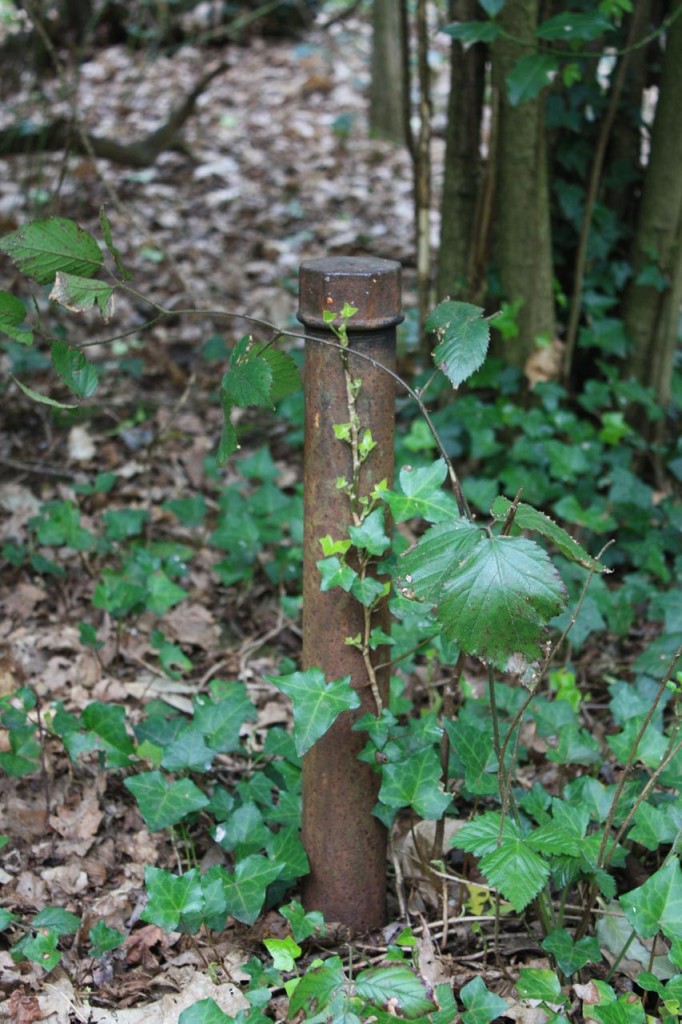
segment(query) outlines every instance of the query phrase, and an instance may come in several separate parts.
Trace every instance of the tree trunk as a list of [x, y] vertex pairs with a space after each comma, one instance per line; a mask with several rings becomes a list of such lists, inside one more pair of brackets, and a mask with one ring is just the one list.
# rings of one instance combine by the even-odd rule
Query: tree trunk
[[407, 143], [407, 130], [406, 119], [407, 97], [404, 57], [405, 43], [405, 28], [401, 0], [374, 0], [372, 7], [372, 29], [373, 33], [369, 115], [370, 131], [401, 144]]
[[[441, 224], [437, 284], [438, 298], [471, 299], [473, 253], [475, 228], [481, 170], [480, 141], [482, 116], [486, 50], [483, 45], [474, 45], [465, 50], [458, 41], [453, 40], [451, 54], [451, 72], [447, 127], [444, 181], [441, 208]], [[449, 18], [458, 21], [476, 20], [478, 13], [477, 0], [449, 0]], [[487, 217], [478, 216], [478, 225], [484, 230]], [[485, 204], [481, 201], [478, 205], [482, 215]], [[481, 200], [486, 191], [481, 188]]]
[[[653, 387], [661, 406], [666, 407], [670, 399], [673, 364], [678, 341], [682, 298], [682, 117], [682, 15], [668, 28], [662, 77], [651, 141], [651, 152], [645, 176], [632, 259], [634, 273], [626, 293], [623, 313], [626, 330], [632, 342], [628, 371], [643, 385]], [[660, 285], [650, 277], [660, 271]], [[681, 3], [677, 0], [670, 13], [680, 9]]]
[[504, 299], [509, 302], [523, 300], [518, 316], [519, 333], [511, 344], [507, 343], [501, 353], [508, 363], [522, 368], [540, 340], [550, 341], [554, 337], [555, 323], [552, 276], [552, 260], [544, 103], [542, 96], [512, 107], [507, 95], [506, 76], [525, 50], [516, 40], [525, 40], [531, 47], [538, 18], [538, 0], [515, 0], [503, 7], [500, 17], [501, 25], [513, 39], [501, 38], [495, 42], [493, 56], [493, 83], [499, 99], [497, 154], [496, 255]]

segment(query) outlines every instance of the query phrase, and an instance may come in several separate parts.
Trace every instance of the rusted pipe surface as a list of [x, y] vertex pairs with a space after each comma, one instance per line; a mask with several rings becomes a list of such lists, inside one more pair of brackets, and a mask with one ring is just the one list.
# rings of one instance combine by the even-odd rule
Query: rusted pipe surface
[[[372, 812], [379, 790], [379, 774], [356, 758], [367, 742], [365, 734], [351, 731], [353, 723], [366, 713], [377, 713], [361, 652], [344, 641], [363, 632], [363, 608], [356, 599], [337, 587], [322, 594], [317, 563], [322, 557], [320, 538], [345, 539], [352, 521], [349, 498], [336, 487], [338, 478], [352, 479], [352, 458], [349, 444], [337, 440], [332, 426], [349, 421], [346, 382], [339, 349], [323, 343], [336, 340], [323, 319], [325, 309], [339, 313], [345, 302], [359, 309], [348, 322], [348, 364], [352, 377], [362, 381], [356, 405], [361, 430], [370, 429], [376, 445], [361, 469], [360, 495], [369, 494], [381, 480], [393, 481], [395, 380], [357, 352], [395, 371], [395, 326], [400, 320], [400, 265], [393, 261], [347, 257], [307, 261], [301, 265], [299, 318], [313, 339], [305, 343], [305, 399], [303, 642], [303, 668], [320, 667], [328, 681], [348, 675], [362, 702], [356, 711], [344, 713], [303, 758], [303, 839], [312, 869], [304, 881], [303, 898], [306, 908], [321, 910], [328, 921], [339, 921], [360, 934], [385, 923], [386, 864], [386, 831]], [[372, 624], [388, 629], [388, 611], [385, 603], [373, 616]], [[388, 676], [385, 671], [377, 673], [383, 701], [388, 698]], [[386, 660], [384, 652], [378, 651], [377, 662]]]

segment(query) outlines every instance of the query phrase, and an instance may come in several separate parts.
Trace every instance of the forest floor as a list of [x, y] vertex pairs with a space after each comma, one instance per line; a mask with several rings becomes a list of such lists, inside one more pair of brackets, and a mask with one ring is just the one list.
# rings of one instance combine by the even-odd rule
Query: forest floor
[[[297, 269], [302, 259], [331, 255], [370, 255], [401, 260], [409, 305], [414, 261], [411, 163], [406, 151], [367, 136], [366, 107], [370, 37], [367, 25], [354, 18], [292, 40], [254, 39], [216, 51], [185, 46], [168, 58], [112, 47], [98, 52], [81, 69], [78, 109], [87, 130], [128, 142], [152, 129], [213, 62], [226, 60], [229, 68], [211, 83], [182, 132], [183, 150], [163, 153], [152, 167], [134, 170], [63, 154], [0, 160], [0, 232], [4, 234], [39, 216], [66, 215], [98, 235], [99, 209], [105, 204], [122, 262], [132, 270], [132, 290], [119, 299], [111, 324], [60, 314], [68, 338], [95, 340], [135, 328], [151, 315], [144, 295], [175, 309], [208, 308], [215, 315], [179, 316], [116, 344], [88, 349], [104, 374], [100, 394], [76, 424], [64, 422], [14, 389], [4, 392], [0, 443], [0, 544], [27, 544], [29, 522], [47, 502], [72, 498], [74, 486], [104, 472], [117, 474], [115, 497], [96, 493], [83, 501], [85, 529], [107, 506], [148, 508], [153, 535], [196, 545], [189, 573], [189, 599], [162, 619], [167, 639], [182, 646], [192, 662], [192, 672], [174, 682], [160, 672], [152, 640], [153, 620], [144, 616], [122, 634], [109, 614], [93, 610], [94, 571], [89, 555], [69, 550], [52, 551], [67, 577], [39, 576], [3, 563], [0, 591], [0, 697], [24, 682], [35, 689], [43, 707], [58, 700], [75, 716], [91, 701], [123, 704], [133, 718], [154, 698], [184, 711], [215, 676], [244, 681], [258, 710], [254, 736], [289, 718], [288, 701], [264, 680], [284, 655], [296, 659], [301, 643], [297, 622], [281, 613], [277, 592], [262, 573], [238, 587], [221, 586], [211, 568], [216, 556], [202, 545], [202, 534], [179, 528], [162, 506], [167, 501], [201, 493], [214, 509], [220, 489], [236, 479], [232, 468], [216, 472], [211, 461], [220, 436], [221, 410], [211, 399], [221, 364], [197, 356], [216, 332], [231, 344], [253, 326], [247, 321], [221, 319], [220, 312], [241, 313], [295, 329]], [[181, 1008], [210, 995], [233, 1014], [246, 1003], [239, 991], [245, 961], [260, 951], [263, 935], [278, 935], [283, 921], [273, 912], [250, 927], [231, 924], [215, 947], [140, 922], [146, 864], [177, 870], [177, 852], [163, 833], [150, 834], [122, 781], [93, 761], [76, 770], [57, 742], [48, 741], [40, 774], [0, 780], [0, 830], [12, 840], [0, 854], [0, 904], [26, 916], [49, 905], [72, 909], [84, 923], [50, 976], [27, 960], [17, 965], [0, 945], [0, 1014], [17, 1021], [174, 1022]], [[506, 996], [512, 991], [498, 963], [490, 963], [454, 928], [437, 970], [460, 986], [483, 969], [487, 985]], [[281, 424], [253, 420], [243, 450], [257, 450], [267, 432], [282, 491], [291, 491], [300, 478], [300, 449]], [[68, 111], [56, 79], [42, 81], [43, 96], [20, 89], [4, 104], [1, 128], [16, 119]], [[112, 959], [97, 964], [85, 954], [87, 927], [100, 918], [130, 936]], [[507, 964], [545, 965], [548, 961], [520, 934], [500, 944]], [[94, 623], [102, 648], [94, 652], [81, 644], [78, 623]], [[69, 400], [48, 371], [30, 381], [61, 400]], [[10, 263], [2, 259], [3, 288], [11, 292], [24, 286]], [[224, 980], [212, 977], [205, 964], [216, 959], [225, 967]], [[388, 937], [376, 936], [363, 955], [379, 954]], [[429, 935], [428, 907], [421, 919], [425, 944]], [[442, 86], [435, 125], [443, 124]], [[199, 853], [207, 864], [215, 854], [208, 845]], [[518, 1003], [515, 1020], [531, 1020]], [[123, 377], [116, 367], [122, 358], [130, 369]], [[437, 168], [442, 142], [434, 141]]]

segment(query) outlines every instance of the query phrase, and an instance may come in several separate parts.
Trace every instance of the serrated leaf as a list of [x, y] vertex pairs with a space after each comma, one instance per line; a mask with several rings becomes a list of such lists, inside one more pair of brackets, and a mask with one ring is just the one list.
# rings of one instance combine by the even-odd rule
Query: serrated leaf
[[678, 859], [673, 856], [641, 886], [620, 897], [620, 903], [628, 920], [639, 936], [643, 938], [654, 937], [660, 930], [668, 938], [682, 938], [682, 872]]
[[436, 1005], [424, 981], [406, 964], [396, 964], [383, 967], [370, 968], [359, 973], [355, 983], [356, 992], [359, 997], [377, 1006], [385, 1008], [390, 1004], [394, 1012], [402, 1018], [410, 1019], [422, 1016], [436, 1009]]
[[479, 867], [492, 887], [497, 889], [512, 905], [517, 912], [521, 912], [541, 891], [550, 875], [550, 870], [546, 861], [521, 838], [510, 840], [504, 840], [500, 847], [480, 859]]
[[153, 832], [176, 824], [188, 815], [205, 807], [210, 801], [189, 778], [170, 782], [167, 777], [158, 771], [153, 771], [139, 774], [124, 780], [124, 784], [134, 795], [148, 828]]
[[492, 43], [500, 34], [500, 28], [494, 21], [468, 21], [466, 22], [457, 22], [444, 26], [441, 31], [458, 41], [465, 47], [478, 43]]
[[58, 271], [88, 278], [94, 276], [103, 263], [103, 256], [97, 243], [92, 236], [78, 226], [74, 221], [58, 217], [33, 222], [1, 239], [0, 248], [16, 263], [20, 270], [41, 284], [52, 284]]
[[533, 53], [522, 56], [516, 63], [507, 76], [507, 92], [509, 100], [512, 106], [517, 106], [538, 96], [542, 89], [551, 83], [558, 70], [558, 61], [549, 55]]
[[460, 998], [467, 1009], [462, 1015], [462, 1024], [488, 1024], [496, 1018], [503, 1015], [510, 1005], [505, 1000], [488, 990], [482, 978], [479, 975], [463, 986], [460, 992]]
[[[608, 571], [606, 567], [590, 556], [588, 552], [566, 531], [552, 519], [528, 504], [519, 502], [516, 508], [514, 522], [520, 529], [533, 531], [539, 533], [555, 545], [565, 557], [588, 569], [600, 572]], [[499, 496], [493, 503], [491, 507], [491, 514], [495, 519], [505, 520], [513, 504], [507, 497]]]
[[457, 504], [453, 495], [443, 490], [442, 486], [447, 476], [447, 468], [443, 459], [439, 459], [427, 467], [402, 467], [399, 476], [399, 484], [403, 494], [392, 491], [383, 491], [381, 495], [389, 506], [394, 522], [399, 523], [418, 516], [430, 523], [440, 523], [453, 520], [457, 517]]
[[222, 420], [221, 435], [217, 455], [217, 461], [219, 465], [224, 465], [228, 459], [239, 447], [235, 428], [231, 421], [231, 414], [234, 407], [234, 404], [228, 394], [221, 389], [220, 397], [222, 412]]
[[113, 313], [113, 286], [108, 285], [104, 282], [61, 272], [57, 272], [49, 298], [73, 312], [83, 312], [96, 307], [100, 312], [104, 320], [108, 321]]
[[483, 309], [472, 304], [448, 300], [439, 304], [426, 318], [424, 326], [427, 333], [435, 333], [439, 340], [432, 354], [434, 362], [446, 375], [455, 389], [473, 374], [484, 362], [488, 348], [490, 333], [489, 324], [483, 317]]
[[429, 746], [400, 761], [384, 764], [381, 769], [382, 779], [379, 797], [381, 803], [393, 808], [411, 807], [424, 819], [435, 820], [440, 819], [450, 804], [451, 797], [443, 792], [441, 780], [442, 771], [439, 758], [434, 746]]
[[272, 862], [260, 855], [255, 854], [238, 861], [234, 874], [225, 884], [225, 895], [228, 913], [237, 920], [250, 925], [255, 921], [263, 905], [268, 885], [280, 876], [283, 865]]
[[[540, 658], [545, 625], [561, 610], [566, 593], [559, 576], [545, 552], [533, 542], [521, 537], [489, 537], [470, 525], [466, 527], [437, 526], [430, 529], [412, 550], [403, 558], [402, 567], [408, 567], [401, 577], [418, 597], [436, 605], [436, 616], [447, 639], [452, 640], [468, 653], [477, 655], [503, 667], [512, 655], [519, 654], [533, 660]], [[452, 539], [452, 550], [448, 550], [448, 539]]]
[[541, 23], [534, 32], [538, 38], [549, 40], [582, 41], [588, 42], [600, 37], [606, 32], [614, 30], [614, 26], [608, 18], [597, 9], [583, 13], [575, 11], [569, 11], [558, 14]]
[[485, 812], [463, 826], [452, 838], [451, 845], [457, 849], [472, 853], [480, 857], [492, 852], [498, 847], [499, 842], [518, 839], [521, 835], [519, 828], [508, 818], [502, 819], [502, 815], [498, 812]]
[[33, 333], [31, 329], [25, 326], [21, 326], [26, 320], [26, 310], [23, 303], [15, 296], [5, 291], [0, 291], [0, 331], [21, 344], [28, 345], [33, 344]]
[[100, 211], [100, 223], [104, 240], [107, 247], [115, 262], [117, 268], [124, 281], [130, 280], [132, 275], [124, 267], [119, 249], [114, 245], [112, 235], [110, 222], [104, 206]]
[[359, 696], [350, 685], [350, 674], [327, 684], [323, 673], [319, 668], [311, 668], [303, 672], [296, 672], [283, 676], [266, 676], [265, 678], [288, 696], [292, 700], [294, 725], [294, 738], [297, 755], [302, 756], [328, 730], [341, 713], [359, 707], [361, 702]]
[[459, 519], [448, 523], [434, 526], [427, 530], [417, 544], [401, 557], [398, 585], [403, 592], [412, 592], [419, 599], [433, 604], [437, 603], [444, 587], [452, 577], [458, 565], [483, 539], [483, 531], [465, 519]]
[[96, 390], [99, 382], [99, 374], [96, 366], [88, 361], [86, 357], [80, 350], [60, 341], [54, 341], [51, 346], [51, 356], [53, 367], [65, 385], [80, 398], [90, 397]]
[[299, 370], [293, 358], [287, 353], [273, 347], [268, 347], [257, 354], [266, 361], [270, 368], [272, 376], [272, 384], [269, 398], [271, 403], [274, 404], [291, 394], [295, 393], [302, 389], [302, 382]]
[[224, 374], [221, 384], [221, 394], [225, 394], [236, 405], [240, 407], [258, 406], [263, 407], [272, 406], [271, 392], [273, 379], [271, 368], [265, 358], [258, 356], [250, 356], [246, 355], [232, 363], [229, 370]]
[[148, 866], [145, 869], [145, 886], [148, 896], [148, 902], [141, 915], [144, 920], [167, 931], [172, 931], [177, 929], [183, 916], [201, 915], [204, 904], [204, 898], [198, 869], [195, 868], [179, 876], [162, 869]]
[[320, 965], [309, 969], [305, 973], [291, 996], [289, 1006], [289, 1020], [298, 1019], [299, 1013], [314, 1002], [316, 1006], [326, 1007], [333, 993], [342, 989], [345, 980], [342, 961], [337, 955], [330, 958]]
[[19, 380], [14, 375], [10, 375], [13, 381], [26, 396], [39, 403], [50, 407], [68, 410], [78, 409], [78, 405], [63, 403], [41, 394]]

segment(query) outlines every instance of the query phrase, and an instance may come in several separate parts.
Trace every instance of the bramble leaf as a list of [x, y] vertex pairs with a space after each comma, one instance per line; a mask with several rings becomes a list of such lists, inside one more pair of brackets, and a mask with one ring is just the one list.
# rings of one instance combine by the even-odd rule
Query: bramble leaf
[[53, 282], [58, 271], [88, 278], [93, 277], [103, 263], [102, 253], [95, 239], [73, 221], [58, 216], [44, 221], [35, 221], [0, 239], [0, 248], [16, 263], [20, 270], [41, 284], [49, 284]]
[[423, 1016], [436, 1009], [436, 1005], [424, 981], [406, 963], [386, 966], [370, 968], [359, 973], [355, 984], [357, 995], [371, 1003], [383, 1008], [392, 1007], [392, 1012], [407, 1019]]
[[311, 668], [303, 672], [298, 671], [284, 676], [266, 676], [265, 678], [283, 692], [293, 701], [294, 737], [297, 755], [302, 756], [327, 731], [342, 712], [356, 708], [361, 704], [360, 698], [350, 685], [350, 674], [327, 684], [323, 673], [319, 668]]
[[551, 40], [573, 41], [575, 40], [588, 42], [599, 37], [608, 31], [614, 31], [614, 26], [610, 20], [597, 9], [583, 13], [575, 11], [564, 12], [548, 19], [538, 26], [535, 32], [536, 36], [542, 39]]
[[15, 296], [8, 292], [0, 291], [0, 331], [21, 344], [28, 345], [33, 344], [33, 334], [31, 329], [25, 326], [21, 326], [26, 320], [26, 310], [23, 303]]
[[[565, 557], [588, 569], [600, 572], [607, 572], [607, 568], [593, 558], [589, 554], [572, 536], [549, 517], [528, 504], [518, 502], [513, 522], [521, 529], [534, 531], [539, 533], [556, 546]], [[505, 519], [514, 504], [505, 497], [499, 496], [493, 503], [490, 510], [493, 517], [499, 520]]]
[[60, 341], [54, 341], [51, 347], [51, 355], [53, 367], [65, 385], [80, 398], [90, 397], [96, 391], [99, 380], [99, 374], [96, 366], [88, 361], [86, 357], [80, 350]]
[[302, 388], [301, 377], [296, 363], [289, 354], [273, 347], [269, 347], [258, 352], [258, 356], [266, 361], [271, 370], [272, 384], [269, 399], [273, 405], [285, 397], [298, 391]]
[[113, 294], [114, 288], [102, 281], [89, 279], [85, 277], [58, 271], [49, 298], [73, 312], [84, 312], [97, 306], [104, 321], [108, 321], [113, 313]]
[[41, 394], [11, 375], [12, 379], [15, 383], [26, 396], [39, 403], [55, 408], [70, 410], [78, 408], [77, 405], [63, 403]]
[[494, 21], [467, 21], [452, 23], [443, 27], [441, 31], [458, 41], [465, 47], [478, 43], [491, 43], [500, 35], [500, 27]]
[[488, 321], [482, 318], [483, 309], [471, 304], [447, 300], [441, 303], [427, 316], [424, 324], [425, 330], [429, 333], [436, 333], [438, 343], [432, 354], [435, 364], [444, 372], [455, 388], [471, 376], [484, 362], [488, 347], [490, 334]]

